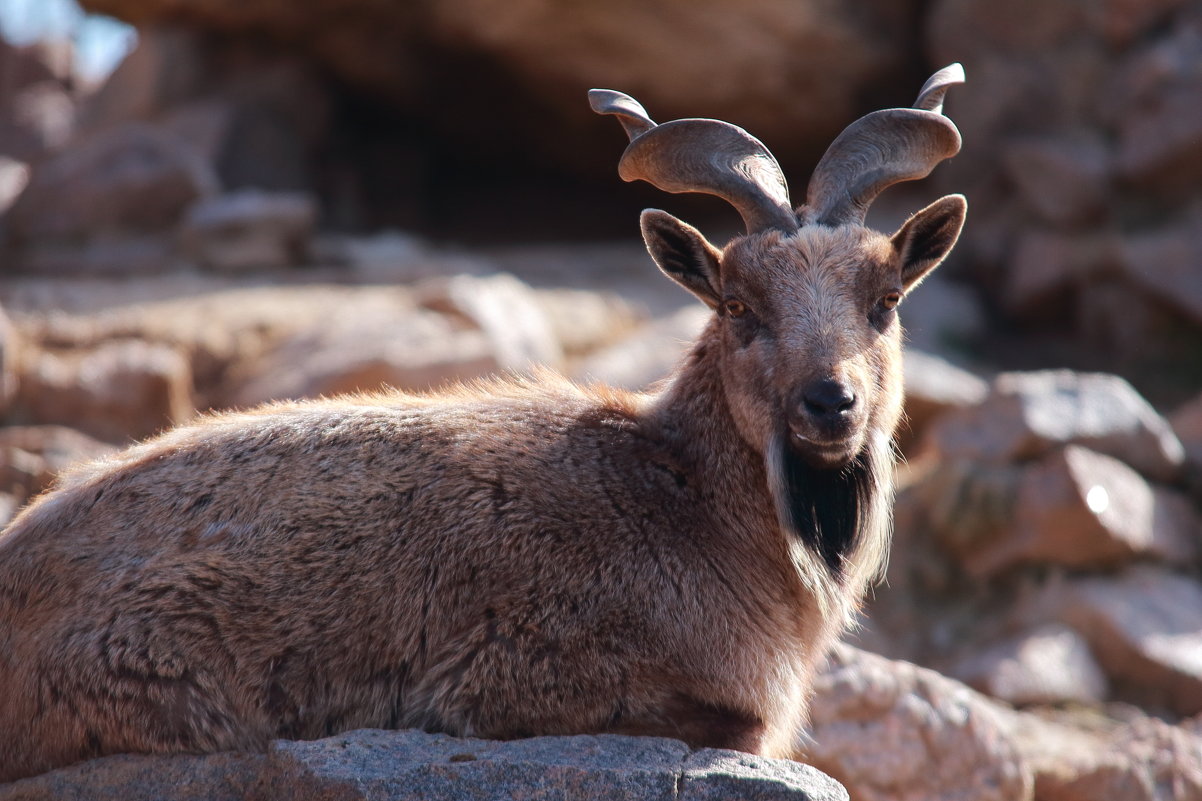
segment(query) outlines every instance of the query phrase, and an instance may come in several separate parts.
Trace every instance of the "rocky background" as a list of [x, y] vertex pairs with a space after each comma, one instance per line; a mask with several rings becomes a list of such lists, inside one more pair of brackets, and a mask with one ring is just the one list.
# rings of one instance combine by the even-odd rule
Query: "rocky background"
[[[722, 240], [738, 220], [722, 203], [621, 184], [614, 171], [625, 137], [586, 109], [584, 90], [601, 85], [634, 93], [657, 119], [714, 115], [748, 127], [777, 153], [798, 194], [826, 142], [859, 113], [909, 102], [931, 69], [958, 59], [970, 78], [946, 100], [966, 147], [923, 185], [886, 192], [869, 221], [887, 230], [928, 199], [953, 190], [970, 196], [970, 223], [954, 257], [903, 306], [910, 341], [897, 534], [888, 580], [866, 603], [863, 624], [834, 655], [819, 685], [805, 759], [845, 784], [853, 799], [1202, 800], [1202, 3], [1197, 0], [952, 0], [846, 3], [829, 0], [666, 0], [607, 3], [321, 0], [85, 0], [85, 7], [137, 25], [138, 46], [100, 86], [81, 81], [63, 44], [0, 45], [0, 387], [0, 519], [7, 519], [72, 461], [98, 456], [204, 411], [388, 385], [417, 389], [545, 363], [574, 377], [643, 388], [663, 376], [705, 319], [702, 309], [656, 273], [637, 238], [637, 210], [662, 205]], [[223, 777], [196, 797], [257, 797], [298, 777], [357, 770], [322, 749], [396, 748], [359, 735], [313, 748], [283, 744], [266, 758], [141, 764], [118, 758], [3, 791], [0, 797], [77, 797], [109, 782], [113, 798], [154, 797], [150, 776]], [[566, 742], [512, 758], [597, 793], [591, 766], [663, 761], [670, 798], [700, 757], [657, 744], [654, 760], [630, 744]], [[435, 776], [510, 776], [512, 751], [475, 742], [430, 757]], [[801, 797], [768, 766], [718, 760], [727, 774], [768, 775], [758, 797]], [[708, 778], [687, 792], [714, 799], [749, 792]], [[839, 797], [819, 781], [808, 797]]]

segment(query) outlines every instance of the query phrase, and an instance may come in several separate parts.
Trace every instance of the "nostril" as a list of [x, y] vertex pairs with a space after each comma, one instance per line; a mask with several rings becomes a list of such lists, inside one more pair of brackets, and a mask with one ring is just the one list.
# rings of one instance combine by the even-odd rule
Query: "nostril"
[[832, 380], [822, 380], [808, 387], [803, 396], [803, 400], [806, 410], [811, 414], [817, 416], [837, 415], [846, 413], [855, 406], [856, 398], [848, 386]]

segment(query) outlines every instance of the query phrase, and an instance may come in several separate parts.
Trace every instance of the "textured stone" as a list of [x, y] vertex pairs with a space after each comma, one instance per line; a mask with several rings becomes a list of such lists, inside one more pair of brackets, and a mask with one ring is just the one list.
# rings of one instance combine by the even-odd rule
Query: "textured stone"
[[1144, 703], [1160, 705], [1184, 716], [1202, 712], [1202, 586], [1194, 579], [1152, 566], [1138, 565], [1115, 577], [1090, 577], [1055, 587], [1039, 605], [1081, 633], [1088, 641], [1101, 666], [1122, 693]]
[[1186, 453], [1187, 461], [1196, 468], [1202, 468], [1202, 394], [1200, 394], [1173, 412], [1169, 419], [1174, 431], [1183, 443]]
[[686, 306], [673, 314], [650, 323], [624, 339], [599, 350], [580, 361], [573, 370], [572, 376], [581, 381], [597, 381], [625, 389], [640, 390], [668, 376], [713, 314], [704, 305]]
[[1086, 725], [1071, 719], [1048, 719], [1026, 714], [1011, 717], [1012, 738], [1035, 770], [1035, 796], [1042, 801], [1196, 801], [1202, 797], [1202, 737], [1187, 725], [1173, 726], [1154, 718], [1138, 715], [1129, 723], [1118, 724], [1108, 721], [1091, 721]]
[[190, 207], [183, 220], [181, 236], [187, 252], [203, 266], [220, 271], [229, 272], [286, 267], [304, 261], [317, 216], [317, 203], [314, 197], [305, 193], [264, 192], [257, 190], [246, 189], [204, 199]]
[[163, 132], [132, 122], [91, 136], [34, 167], [26, 188], [8, 212], [9, 232], [20, 241], [40, 239], [74, 239], [102, 232], [160, 230], [174, 225], [191, 202], [214, 191], [216, 180], [208, 165], [196, 158], [182, 143]]
[[0, 426], [0, 490], [14, 496], [20, 503], [48, 488], [58, 473], [78, 461], [99, 458], [113, 451], [112, 447], [71, 428], [50, 425], [46, 426]]
[[1007, 639], [964, 659], [951, 671], [951, 675], [988, 695], [1015, 705], [1079, 703], [1096, 704], [1104, 700], [1108, 692], [1108, 681], [1093, 657], [1087, 642], [1074, 630], [1064, 625], [1047, 624], [1024, 634]]
[[1056, 451], [1023, 470], [1015, 486], [1005, 523], [988, 535], [983, 532], [959, 540], [959, 554], [965, 567], [975, 576], [991, 576], [1019, 564], [1049, 564], [1072, 568], [1115, 566], [1139, 557], [1189, 564], [1197, 557], [1202, 521], [1185, 497], [1167, 488], [1151, 485], [1121, 461], [1078, 446], [1070, 446]]
[[1197, 270], [1202, 258], [1202, 213], [1194, 213], [1180, 225], [1128, 237], [1122, 242], [1119, 263], [1124, 273], [1134, 284], [1189, 316], [1192, 321], [1202, 327], [1202, 271]]
[[1096, 233], [1061, 232], [1042, 228], [1029, 228], [1020, 234], [1009, 261], [1005, 287], [1002, 299], [1007, 309], [1013, 313], [1027, 315], [1044, 311], [1049, 307], [1062, 310], [1065, 295], [1073, 293], [1093, 276], [1116, 264], [1120, 246], [1115, 237]]
[[244, 364], [228, 379], [226, 397], [233, 406], [248, 406], [271, 400], [309, 398], [392, 387], [422, 392], [455, 381], [465, 381], [496, 373], [500, 368], [493, 347], [483, 332], [456, 324], [442, 314], [401, 304], [399, 308], [387, 309], [366, 305], [332, 310], [320, 325], [309, 326], [288, 335], [268, 348], [267, 352]]
[[105, 441], [120, 443], [150, 435], [166, 427], [186, 421], [195, 411], [192, 393], [192, 376], [189, 363], [179, 351], [169, 346], [129, 339], [104, 342], [88, 349], [59, 352], [41, 351], [30, 354], [21, 372], [15, 413], [22, 419], [33, 423], [68, 425]]
[[1063, 369], [1001, 375], [995, 381], [987, 399], [981, 405], [949, 414], [930, 429], [931, 442], [944, 456], [1003, 463], [1036, 458], [1061, 445], [1077, 443], [1119, 459], [1152, 479], [1171, 481], [1180, 475], [1185, 449], [1166, 421], [1123, 378], [1107, 374], [1077, 373]]
[[360, 730], [317, 741], [275, 741], [264, 754], [219, 754], [208, 756], [118, 756], [97, 760], [0, 787], [0, 801], [67, 799], [142, 801], [163, 798], [262, 801], [411, 801], [462, 801], [466, 799], [627, 799], [631, 801], [715, 801], [736, 798], [763, 801], [846, 801], [848, 795], [833, 779], [806, 765], [711, 749], [693, 751], [677, 740], [612, 736], [545, 737], [503, 742], [456, 738], [413, 731]]
[[1111, 158], [1104, 143], [1094, 135], [1084, 134], [1076, 137], [1054, 138], [1025, 138], [1009, 143], [1002, 154], [1008, 175], [1022, 194], [1023, 201], [1043, 220], [1056, 225], [1068, 225], [1085, 222], [1095, 217], [1105, 206]]
[[418, 290], [418, 301], [423, 307], [467, 321], [471, 327], [481, 331], [490, 343], [498, 365], [503, 370], [525, 371], [536, 365], [559, 366], [563, 360], [563, 350], [555, 335], [551, 321], [531, 288], [513, 276], [504, 273], [482, 277], [461, 275], [427, 284]]
[[812, 741], [805, 748], [807, 761], [841, 781], [856, 801], [993, 801], [1024, 801], [1032, 798], [1032, 773], [1005, 733], [1006, 710], [962, 684], [908, 663], [890, 660], [843, 645], [834, 650], [827, 668], [816, 680], [811, 716]]
[[937, 418], [948, 411], [973, 406], [983, 401], [988, 393], [988, 383], [983, 379], [935, 355], [907, 347], [904, 357], [903, 365], [905, 396], [905, 419], [902, 434], [903, 444], [921, 438], [927, 427]]

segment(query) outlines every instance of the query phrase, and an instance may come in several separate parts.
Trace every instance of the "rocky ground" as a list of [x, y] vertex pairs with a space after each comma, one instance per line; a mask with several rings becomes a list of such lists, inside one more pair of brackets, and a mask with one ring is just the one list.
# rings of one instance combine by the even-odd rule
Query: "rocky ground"
[[[736, 25], [717, 8], [687, 13], [668, 0], [620, 15], [566, 16], [555, 3], [342, 3], [342, 23], [330, 24], [328, 2], [88, 0], [141, 26], [139, 47], [102, 87], [85, 91], [46, 47], [0, 49], [0, 523], [52, 483], [59, 471], [207, 411], [391, 385], [413, 390], [546, 364], [577, 379], [643, 389], [666, 375], [704, 321], [705, 310], [657, 274], [637, 240], [637, 208], [660, 203], [720, 233], [733, 222], [714, 206], [613, 188], [618, 134], [588, 115], [581, 90], [594, 83], [632, 90], [658, 118], [707, 114], [743, 123], [777, 150], [790, 175], [802, 174], [834, 132], [863, 109], [906, 102], [930, 65], [964, 61], [970, 84], [947, 98], [966, 148], [915, 195], [885, 194], [871, 218], [886, 229], [940, 190], [968, 193], [971, 218], [955, 258], [905, 302], [907, 400], [895, 541], [887, 580], [866, 602], [862, 624], [833, 655], [817, 687], [811, 731], [798, 756], [843, 783], [852, 799], [1202, 800], [1202, 262], [1200, 174], [1202, 6], [1197, 0], [883, 3], [847, 4], [748, 2]], [[407, 734], [362, 733], [311, 744], [277, 743], [270, 754], [168, 760], [112, 758], [0, 789], [1, 798], [147, 797], [187, 779], [197, 797], [259, 797], [321, 776], [322, 797], [395, 797], [418, 779], [461, 790], [473, 781], [553, 782], [633, 797], [840, 797], [837, 789], [796, 766], [685, 752], [679, 744], [588, 738], [508, 746]], [[400, 778], [369, 773], [380, 753], [428, 756]], [[619, 232], [622, 238], [582, 245], [571, 237]]]

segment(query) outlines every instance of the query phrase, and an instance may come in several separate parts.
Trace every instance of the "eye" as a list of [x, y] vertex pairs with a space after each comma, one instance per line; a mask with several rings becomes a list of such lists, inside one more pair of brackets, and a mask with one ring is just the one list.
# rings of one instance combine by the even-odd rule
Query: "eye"
[[892, 310], [896, 308], [901, 299], [901, 294], [896, 291], [888, 293], [881, 298], [880, 303], [881, 307], [887, 310]]
[[723, 313], [730, 317], [735, 318], [741, 317], [747, 310], [746, 304], [736, 299], [728, 299], [723, 302], [721, 306]]

